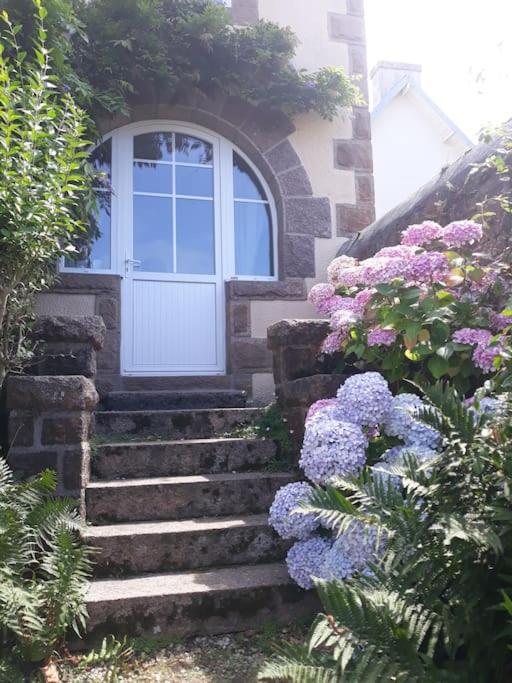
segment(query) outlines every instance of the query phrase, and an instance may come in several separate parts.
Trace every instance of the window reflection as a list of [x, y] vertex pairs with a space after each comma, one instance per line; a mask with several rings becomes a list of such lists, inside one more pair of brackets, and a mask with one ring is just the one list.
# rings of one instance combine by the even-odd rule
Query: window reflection
[[153, 164], [146, 162], [135, 161], [133, 165], [133, 188], [135, 192], [145, 192], [161, 194], [172, 194], [173, 188], [172, 182], [173, 166], [165, 164]]
[[89, 233], [76, 245], [78, 253], [65, 259], [65, 266], [72, 268], [83, 268], [99, 270], [107, 270], [111, 268], [111, 190], [112, 168], [112, 140], [108, 139], [93, 151], [89, 160], [95, 174], [93, 186], [96, 190], [94, 194], [96, 202], [89, 215]]
[[183, 195], [201, 197], [213, 197], [213, 169], [209, 168], [205, 168], [184, 166], [176, 166], [176, 191], [177, 195]]
[[176, 239], [177, 261], [177, 272], [187, 274], [215, 274], [214, 208], [213, 202], [198, 200], [178, 199], [176, 205]]
[[237, 154], [233, 153], [233, 160], [234, 184], [234, 195], [235, 199], [242, 199], [266, 201], [267, 199], [265, 192], [260, 182], [254, 172], [250, 167], [248, 163]]
[[213, 160], [213, 147], [211, 144], [194, 137], [178, 134], [176, 134], [175, 139], [176, 150], [175, 161], [179, 163], [212, 164]]
[[168, 273], [173, 272], [173, 239], [172, 198], [135, 195], [133, 209], [133, 258], [141, 262], [137, 270], [148, 272], [157, 272]]
[[134, 139], [134, 158], [137, 159], [161, 161], [172, 161], [173, 155], [173, 133], [154, 132], [135, 136]]

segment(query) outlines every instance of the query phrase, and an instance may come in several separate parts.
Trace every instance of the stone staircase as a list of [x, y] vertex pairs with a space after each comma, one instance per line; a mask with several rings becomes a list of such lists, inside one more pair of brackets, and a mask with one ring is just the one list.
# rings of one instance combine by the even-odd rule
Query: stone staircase
[[107, 397], [104, 410], [96, 414], [96, 432], [102, 441], [92, 458], [93, 478], [86, 490], [86, 510], [88, 526], [84, 534], [85, 540], [97, 549], [95, 576], [88, 590], [89, 636], [92, 642], [108, 634], [185, 636], [229, 632], [256, 628], [267, 622], [285, 623], [313, 613], [316, 599], [290, 583], [283, 561], [288, 546], [267, 526], [267, 511], [277, 490], [294, 478], [289, 472], [273, 472], [268, 466], [275, 457], [275, 445], [271, 441], [222, 436], [257, 419], [260, 410], [246, 408], [243, 392], [225, 391], [187, 392], [116, 392]]

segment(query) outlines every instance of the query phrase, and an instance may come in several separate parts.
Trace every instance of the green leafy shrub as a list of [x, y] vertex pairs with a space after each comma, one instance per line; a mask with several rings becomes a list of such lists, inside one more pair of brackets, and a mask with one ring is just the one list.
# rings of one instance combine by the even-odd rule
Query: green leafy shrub
[[[170, 101], [185, 88], [194, 88], [208, 95], [215, 95], [219, 89], [254, 103], [262, 102], [291, 114], [315, 111], [330, 119], [342, 108], [362, 101], [359, 89], [341, 68], [325, 68], [313, 73], [295, 69], [291, 64], [298, 41], [291, 30], [263, 20], [248, 27], [233, 26], [228, 9], [211, 0], [45, 0], [49, 10], [49, 37], [61, 76], [84, 106], [100, 112], [127, 112], [134, 96], [143, 101]], [[4, 0], [4, 5], [21, 21], [30, 0]], [[30, 50], [31, 28], [28, 24], [24, 42]]]
[[78, 108], [69, 94], [60, 89], [51, 72], [49, 51], [46, 46], [46, 33], [43, 26], [46, 11], [39, 1], [35, 1], [37, 32], [32, 60], [18, 45], [17, 36], [21, 29], [11, 23], [5, 12], [0, 17], [3, 27], [0, 34], [0, 388], [8, 371], [22, 366], [30, 359], [30, 350], [25, 341], [27, 328], [30, 324], [35, 293], [47, 288], [55, 278], [57, 257], [74, 250], [73, 242], [86, 227], [79, 211], [89, 196], [90, 185], [82, 171], [86, 156], [84, 135], [87, 118], [83, 111]]
[[35, 666], [49, 657], [55, 649], [62, 644], [69, 629], [73, 629], [78, 635], [85, 626], [86, 612], [84, 601], [84, 590], [91, 571], [90, 551], [78, 538], [80, 519], [73, 501], [53, 497], [56, 486], [56, 475], [47, 470], [32, 481], [25, 483], [15, 482], [6, 462], [0, 458], [0, 658], [5, 665]]
[[468, 409], [454, 390], [439, 385], [426, 392], [430, 405], [420, 417], [444, 436], [444, 452], [435, 460], [423, 465], [412, 456], [391, 471], [391, 478], [366, 472], [359, 478], [340, 480], [336, 486], [317, 490], [302, 512], [313, 513], [341, 535], [355, 524], [379, 533], [386, 546], [371, 566], [344, 581], [316, 581], [323, 609], [312, 627], [307, 646], [283, 645], [261, 673], [260, 679], [317, 682], [355, 681], [453, 682], [504, 683], [512, 677], [512, 654], [510, 646], [512, 527], [512, 396], [503, 395], [496, 413], [485, 413], [483, 402]]

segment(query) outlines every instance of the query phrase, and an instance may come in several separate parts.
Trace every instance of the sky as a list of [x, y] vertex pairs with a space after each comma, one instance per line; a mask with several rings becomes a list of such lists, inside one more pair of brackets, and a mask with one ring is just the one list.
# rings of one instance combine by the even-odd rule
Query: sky
[[410, 62], [423, 65], [422, 87], [456, 124], [475, 141], [482, 126], [501, 123], [512, 116], [512, 0], [365, 0], [369, 69], [379, 60]]

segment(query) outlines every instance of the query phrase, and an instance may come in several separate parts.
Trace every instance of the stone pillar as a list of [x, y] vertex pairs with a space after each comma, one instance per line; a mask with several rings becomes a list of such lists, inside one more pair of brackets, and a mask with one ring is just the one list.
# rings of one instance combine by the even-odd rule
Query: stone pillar
[[321, 353], [321, 346], [329, 331], [329, 323], [325, 320], [283, 320], [268, 328], [268, 346], [273, 354], [273, 368], [278, 404], [294, 435], [294, 444], [299, 447], [303, 439], [305, 417], [310, 406], [318, 400], [333, 397], [345, 377], [335, 371], [339, 356], [328, 356]]
[[93, 414], [98, 401], [98, 396], [92, 381], [82, 376], [69, 375], [65, 376], [10, 376], [7, 382], [7, 408], [9, 412], [9, 443], [8, 460], [11, 467], [25, 477], [34, 475], [45, 469], [56, 470], [58, 479], [58, 494], [79, 499], [83, 510], [84, 489], [90, 478], [90, 437]]
[[32, 373], [38, 375], [80, 375], [92, 379], [96, 376], [97, 366], [96, 357], [97, 353], [104, 345], [106, 330], [105, 324], [100, 316], [85, 316], [81, 317], [61, 316], [40, 316], [36, 320], [30, 336], [38, 344], [37, 353], [37, 361], [32, 368]]

